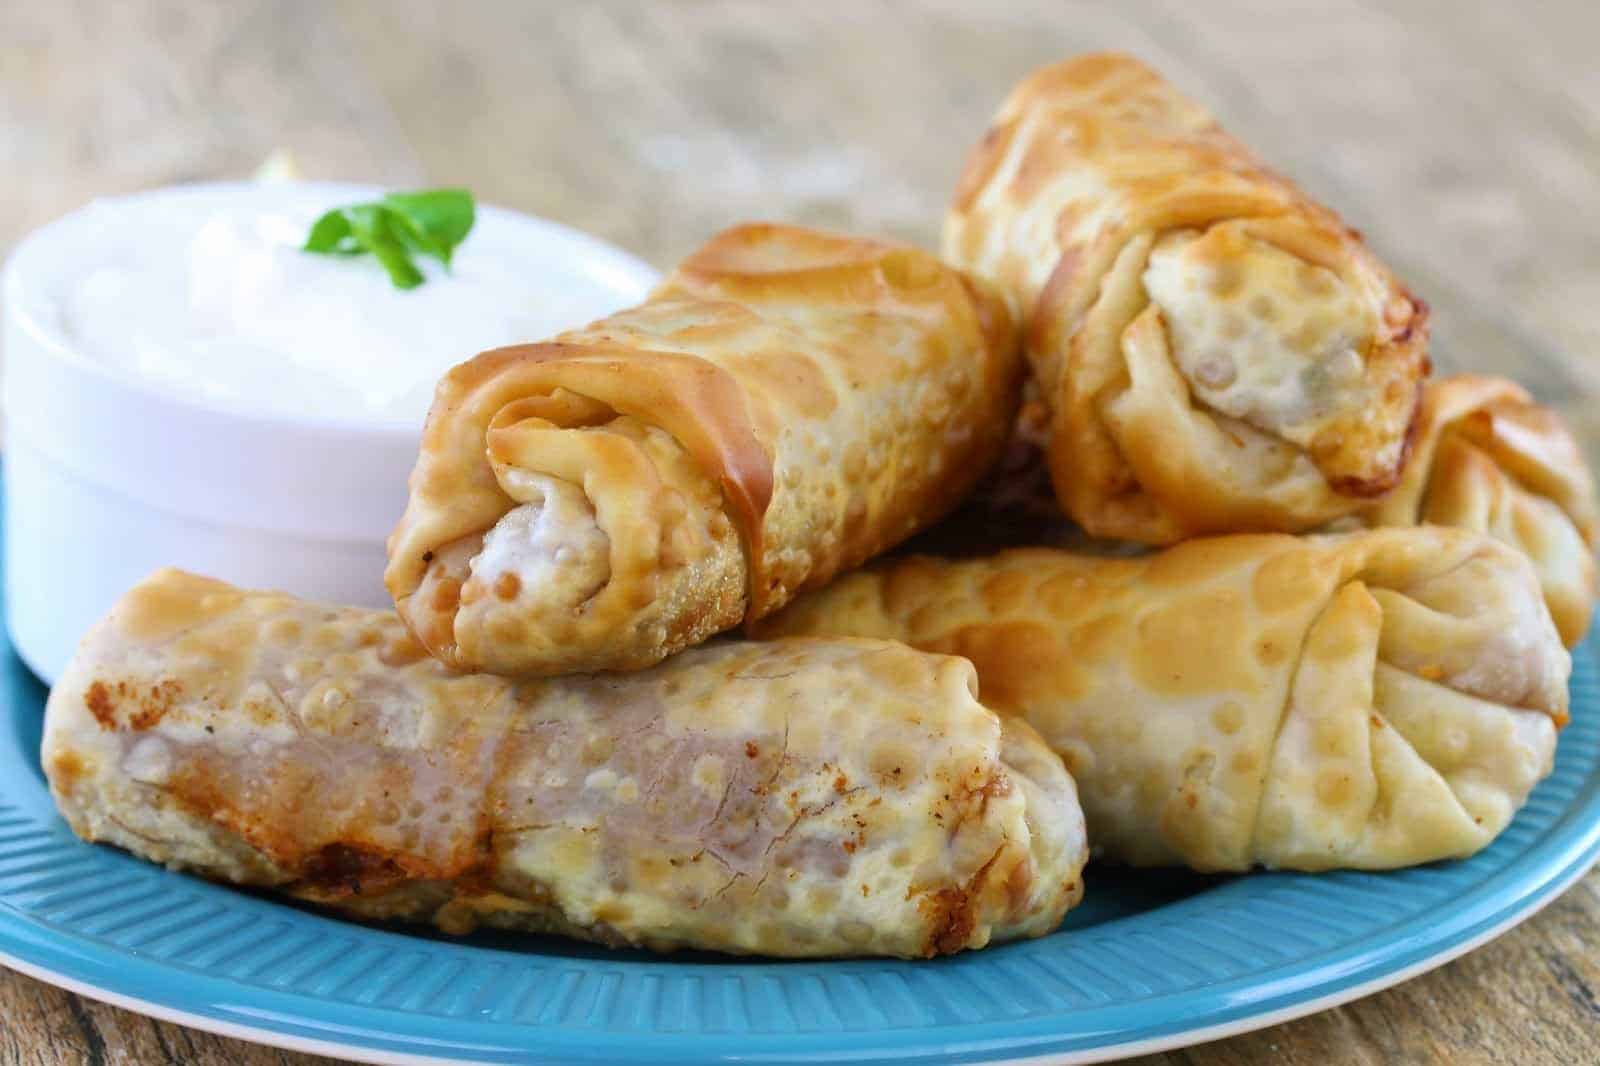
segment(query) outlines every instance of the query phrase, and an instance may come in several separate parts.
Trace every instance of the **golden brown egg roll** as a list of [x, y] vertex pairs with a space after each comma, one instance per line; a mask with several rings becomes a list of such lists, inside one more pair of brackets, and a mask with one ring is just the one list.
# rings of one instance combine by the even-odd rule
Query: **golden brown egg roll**
[[1064, 759], [1076, 779], [1095, 853], [1137, 865], [1186, 864], [1199, 870], [1390, 868], [1471, 854], [1494, 839], [1551, 766], [1558, 728], [1567, 720], [1569, 662], [1526, 558], [1493, 538], [1457, 529], [1417, 527], [1300, 538], [1265, 534], [1199, 539], [1135, 559], [1092, 558], [1048, 549], [1019, 549], [975, 560], [893, 559], [802, 598], [760, 627], [769, 634], [860, 635], [903, 640], [921, 649], [965, 656], [976, 665], [986, 706], [1026, 718]]
[[155, 862], [313, 902], [359, 918], [431, 921], [451, 933], [486, 925], [572, 935], [612, 944], [795, 956], [861, 955], [928, 956], [1051, 931], [1079, 896], [1086, 848], [1072, 781], [1059, 760], [1024, 723], [1000, 719], [977, 703], [970, 664], [870, 639], [725, 642], [686, 652], [649, 671], [517, 683], [497, 676], [455, 674], [427, 656], [392, 612], [328, 607], [165, 570], [133, 589], [89, 635], [49, 700], [42, 760], [59, 807], [80, 837], [115, 844]]
[[1566, 645], [1574, 646], [1587, 631], [1596, 601], [1595, 541], [1600, 522], [1593, 479], [1578, 445], [1557, 413], [1534, 402], [1524, 388], [1503, 378], [1460, 374], [1431, 382], [1426, 390], [1416, 449], [1398, 487], [1361, 518], [1367, 525], [1402, 526], [1429, 523], [1462, 527], [1488, 533], [1524, 552], [1532, 561], [1544, 590], [1545, 600]]
[[1041, 69], [1016, 86], [970, 159], [947, 216], [943, 250], [948, 261], [996, 283], [1012, 301], [1023, 324], [1024, 347], [1050, 411], [1048, 457], [1055, 490], [1068, 514], [1094, 536], [1161, 545], [1208, 533], [1307, 530], [1349, 513], [1396, 484], [1405, 463], [1427, 363], [1427, 312], [1338, 217], [1265, 166], [1206, 112], [1147, 67], [1128, 56], [1095, 53]]
[[454, 369], [440, 382], [411, 482], [409, 503], [390, 543], [386, 581], [401, 613], [430, 652], [454, 667], [536, 677], [594, 669], [637, 669], [779, 607], [802, 588], [825, 581], [909, 536], [949, 511], [1000, 453], [1018, 398], [1022, 362], [1002, 298], [912, 247], [775, 225], [746, 225], [721, 233], [683, 262], [643, 304], [544, 343], [489, 351]]

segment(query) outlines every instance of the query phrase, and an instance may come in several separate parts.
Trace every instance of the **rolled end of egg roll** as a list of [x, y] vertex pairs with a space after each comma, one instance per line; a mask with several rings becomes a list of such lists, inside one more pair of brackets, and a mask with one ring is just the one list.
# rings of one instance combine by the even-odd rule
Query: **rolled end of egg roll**
[[1048, 932], [1080, 897], [1086, 845], [1073, 783], [1060, 761], [1025, 723], [1001, 720], [977, 703], [970, 664], [875, 640], [725, 642], [686, 652], [647, 672], [516, 683], [497, 676], [454, 673], [427, 655], [392, 613], [318, 605], [165, 570], [133, 589], [87, 637], [48, 703], [42, 761], [60, 809], [80, 837], [117, 845], [154, 862], [312, 902], [358, 918], [431, 922], [452, 933], [483, 925], [578, 936], [610, 944], [794, 956], [869, 955], [925, 957]]
[[1528, 560], [1497, 540], [1469, 531], [1419, 526], [1332, 536], [1243, 535], [1192, 541], [1133, 560], [1094, 558], [1045, 549], [1022, 549], [974, 560], [890, 560], [802, 598], [760, 627], [768, 635], [873, 636], [967, 658], [976, 666], [986, 706], [1026, 718], [1064, 759], [1077, 782], [1096, 854], [1138, 865], [1185, 864], [1201, 870], [1389, 868], [1469, 855], [1492, 841], [1551, 766], [1557, 733], [1567, 717], [1570, 659], [1555, 630]]
[[782, 605], [799, 589], [822, 582], [905, 538], [948, 512], [1000, 452], [1017, 400], [1021, 366], [1011, 319], [1002, 298], [914, 248], [775, 225], [749, 225], [723, 232], [685, 261], [644, 304], [545, 343], [490, 351], [454, 369], [440, 382], [411, 482], [408, 506], [390, 541], [386, 581], [401, 614], [431, 653], [458, 669], [531, 676], [642, 667]]
[[944, 253], [951, 262], [999, 285], [1024, 323], [1025, 347], [1051, 411], [1048, 457], [1057, 494], [1069, 515], [1094, 536], [1159, 544], [1211, 533], [1307, 530], [1357, 510], [1396, 484], [1407, 459], [1423, 379], [1427, 373], [1427, 307], [1405, 290], [1340, 219], [1262, 163], [1208, 114], [1147, 67], [1126, 55], [1085, 55], [1037, 72], [1016, 86], [971, 157], [946, 219]]
[[1588, 629], [1596, 603], [1595, 543], [1600, 524], [1593, 477], [1574, 438], [1556, 411], [1537, 404], [1521, 386], [1502, 378], [1459, 374], [1431, 382], [1426, 390], [1415, 454], [1399, 486], [1361, 518], [1371, 526], [1403, 526], [1428, 523], [1478, 530], [1514, 546], [1532, 561], [1557, 628], [1568, 647], [1576, 645]]

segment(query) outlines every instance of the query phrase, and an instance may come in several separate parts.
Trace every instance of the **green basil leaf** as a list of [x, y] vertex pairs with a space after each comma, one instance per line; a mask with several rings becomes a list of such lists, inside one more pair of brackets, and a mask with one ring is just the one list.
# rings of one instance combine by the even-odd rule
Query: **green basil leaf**
[[429, 253], [437, 255], [447, 263], [454, 250], [466, 237], [475, 223], [475, 205], [471, 193], [464, 189], [440, 189], [409, 193], [391, 193], [385, 196], [383, 203], [402, 215], [423, 245], [436, 250]]
[[415, 220], [401, 212], [390, 209], [384, 205], [386, 211], [394, 226], [397, 237], [412, 251], [439, 259], [448, 267], [451, 249], [441, 244], [419, 226]]
[[385, 269], [394, 285], [403, 290], [414, 288], [423, 283], [425, 277], [413, 262], [403, 241], [396, 231], [396, 223], [389, 211], [377, 204], [365, 204], [345, 209], [353, 234], [366, 250], [371, 252]]
[[304, 251], [326, 254], [331, 254], [341, 251], [341, 245], [352, 237], [349, 221], [342, 210], [336, 208], [325, 213], [314, 223], [303, 247]]
[[466, 237], [475, 223], [475, 205], [471, 193], [462, 188], [387, 194], [381, 201], [347, 206], [328, 211], [315, 222], [302, 249], [311, 253], [337, 255], [373, 254], [398, 288], [411, 289], [427, 280], [412, 258], [412, 253], [430, 256], [449, 267], [456, 248]]

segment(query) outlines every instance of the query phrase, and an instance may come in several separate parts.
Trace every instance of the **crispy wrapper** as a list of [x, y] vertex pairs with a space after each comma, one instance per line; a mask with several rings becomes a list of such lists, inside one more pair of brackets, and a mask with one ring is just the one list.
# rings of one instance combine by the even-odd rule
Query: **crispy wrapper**
[[1595, 540], [1600, 524], [1593, 479], [1580, 449], [1559, 415], [1540, 405], [1521, 387], [1503, 378], [1461, 375], [1433, 381], [1426, 390], [1416, 450], [1399, 486], [1360, 519], [1373, 526], [1401, 526], [1429, 523], [1461, 527], [1488, 533], [1523, 551], [1534, 563], [1549, 609], [1566, 644], [1573, 647], [1585, 634], [1596, 606]]
[[1002, 298], [912, 247], [774, 225], [747, 225], [723, 232], [682, 263], [645, 303], [545, 343], [490, 351], [453, 369], [438, 386], [403, 517], [391, 538], [386, 582], [403, 617], [434, 656], [458, 668], [537, 677], [597, 669], [636, 669], [781, 606], [801, 588], [820, 583], [901, 541], [949, 511], [1000, 454], [1019, 397], [1021, 366], [1012, 321]]
[[909, 559], [886, 562], [802, 598], [761, 627], [770, 634], [861, 635], [904, 640], [922, 649], [966, 656], [976, 666], [985, 705], [1026, 718], [1063, 757], [1077, 781], [1095, 854], [1138, 865], [1185, 864], [1201, 870], [1390, 868], [1471, 854], [1496, 837], [1551, 766], [1558, 728], [1567, 720], [1569, 662], [1527, 559], [1497, 540], [1469, 531], [1419, 526], [1326, 536], [1246, 535], [1196, 540], [1136, 559], [1093, 558], [1047, 549], [1020, 549], [976, 560]]
[[1307, 530], [1347, 514], [1396, 484], [1405, 463], [1427, 364], [1427, 308], [1403, 288], [1339, 218], [1264, 166], [1208, 114], [1145, 66], [1125, 55], [1086, 55], [1036, 72], [1015, 88], [970, 160], [946, 218], [945, 258], [999, 285], [1020, 312], [1028, 354], [1050, 412], [1048, 455], [1053, 483], [1067, 513], [1094, 536], [1162, 545], [1205, 533]]
[[359, 918], [430, 921], [454, 933], [482, 924], [664, 949], [683, 947], [785, 956], [866, 955], [927, 956], [1050, 931], [1081, 894], [1083, 820], [1063, 764], [1025, 724], [997, 718], [977, 702], [971, 665], [883, 641], [725, 642], [689, 651], [648, 672], [517, 683], [497, 676], [454, 674], [427, 656], [392, 613], [323, 606], [165, 570], [133, 589], [89, 635], [49, 701], [42, 760], [59, 807], [80, 837], [116, 844], [150, 860], [313, 902]]

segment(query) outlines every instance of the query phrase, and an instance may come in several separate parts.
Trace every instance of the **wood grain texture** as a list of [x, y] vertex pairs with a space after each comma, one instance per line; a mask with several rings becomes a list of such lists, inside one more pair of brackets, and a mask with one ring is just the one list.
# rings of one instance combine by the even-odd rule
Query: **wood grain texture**
[[[1005, 90], [1029, 69], [1074, 51], [1107, 47], [1134, 50], [1209, 104], [1246, 140], [1349, 218], [1435, 308], [1440, 363], [1510, 373], [1568, 412], [1596, 461], [1600, 454], [1600, 69], [1593, 59], [1600, 9], [1590, 0], [1531, 5], [1425, 0], [1393, 2], [1132, 0], [1117, 4], [1037, 0], [1015, 3], [710, 0], [691, 3], [488, 3], [126, 0], [110, 3], [0, 4], [0, 162], [10, 179], [0, 203], [0, 247], [93, 196], [175, 181], [245, 175], [274, 148], [291, 148], [310, 177], [467, 184], [487, 198], [592, 229], [666, 266], [726, 222], [764, 217], [876, 231], [931, 244], [962, 158]], [[1600, 1040], [1600, 873], [1592, 874], [1529, 924], [1443, 969], [1357, 1003], [1269, 1030], [1143, 1060], [1147, 1064], [1558, 1063], [1595, 1061]], [[307, 1063], [320, 1061], [157, 1023], [0, 971], [0, 1063]]]

